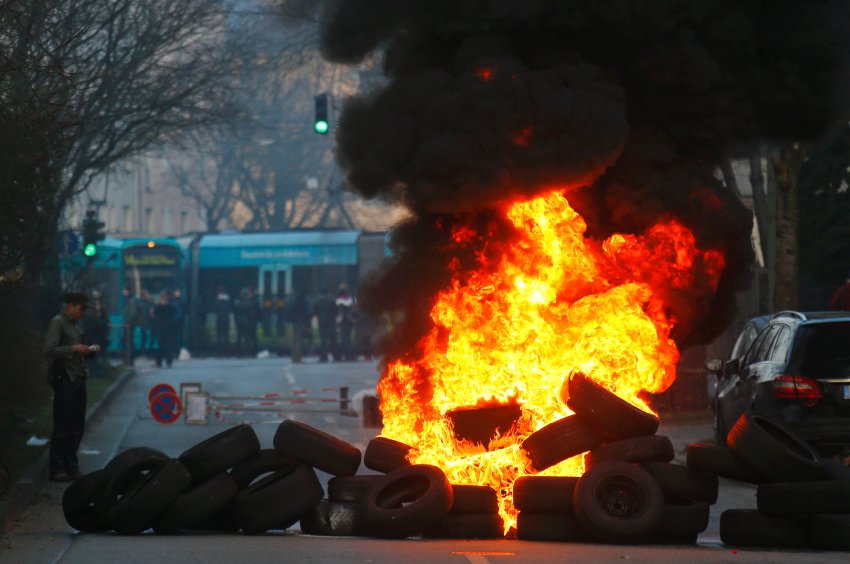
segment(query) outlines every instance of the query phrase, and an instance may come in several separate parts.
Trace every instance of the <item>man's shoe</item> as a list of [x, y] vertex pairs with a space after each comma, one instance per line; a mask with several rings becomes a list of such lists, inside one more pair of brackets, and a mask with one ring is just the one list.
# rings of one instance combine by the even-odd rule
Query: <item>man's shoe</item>
[[81, 480], [84, 476], [82, 472], [78, 470], [75, 470], [68, 473], [68, 474], [73, 481], [77, 481]]
[[49, 477], [50, 481], [57, 482], [69, 482], [73, 481], [72, 477], [62, 471], [51, 473]]

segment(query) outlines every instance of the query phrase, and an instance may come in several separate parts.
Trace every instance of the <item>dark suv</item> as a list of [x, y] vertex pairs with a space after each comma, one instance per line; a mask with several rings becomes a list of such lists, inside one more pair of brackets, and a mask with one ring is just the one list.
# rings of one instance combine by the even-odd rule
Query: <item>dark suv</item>
[[710, 360], [705, 366], [719, 378], [714, 399], [716, 434], [719, 445], [724, 443], [727, 432], [743, 412], [750, 410], [770, 416], [786, 424], [823, 453], [834, 453], [850, 445], [850, 312], [814, 312], [808, 313], [787, 311], [751, 320], [745, 326], [728, 361]]

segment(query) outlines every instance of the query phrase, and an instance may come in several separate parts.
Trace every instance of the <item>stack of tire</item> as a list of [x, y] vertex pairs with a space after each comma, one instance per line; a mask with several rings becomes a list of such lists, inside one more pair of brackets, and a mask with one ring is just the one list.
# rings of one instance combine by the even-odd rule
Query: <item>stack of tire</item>
[[593, 541], [618, 544], [657, 543], [694, 544], [698, 534], [708, 528], [709, 506], [717, 500], [718, 482], [716, 474], [673, 463], [674, 453], [670, 438], [655, 435], [659, 425], [658, 417], [635, 407], [581, 374], [574, 374], [569, 379], [564, 400], [574, 414], [545, 426], [527, 438], [521, 446], [530, 460], [529, 473], [540, 472], [566, 459], [585, 453], [586, 472], [579, 478], [535, 476], [523, 476], [514, 483], [514, 504], [518, 511], [517, 535], [520, 539], [555, 541]]
[[362, 535], [396, 539], [419, 535], [435, 538], [502, 538], [504, 526], [498, 512], [498, 501], [496, 491], [488, 486], [451, 485], [442, 470], [432, 465], [412, 465], [405, 459], [411, 447], [400, 442], [379, 436], [369, 443], [364, 454], [364, 466], [381, 474], [338, 476], [328, 482], [328, 498], [320, 502], [301, 518], [302, 533], [317, 535]]
[[728, 447], [697, 444], [688, 446], [687, 459], [690, 466], [715, 473], [726, 478], [757, 484], [757, 509], [731, 509], [723, 512], [720, 521], [720, 537], [725, 544], [742, 547], [783, 548], [813, 548], [833, 550], [850, 550], [850, 471], [838, 461], [830, 459], [822, 460], [814, 449], [779, 422], [762, 415], [746, 413], [739, 418], [726, 437]]

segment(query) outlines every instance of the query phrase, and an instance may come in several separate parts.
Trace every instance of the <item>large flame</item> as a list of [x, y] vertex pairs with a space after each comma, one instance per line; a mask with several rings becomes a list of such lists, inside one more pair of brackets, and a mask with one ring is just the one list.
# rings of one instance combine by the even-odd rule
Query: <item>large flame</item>
[[[616, 234], [601, 242], [585, 238], [586, 223], [559, 192], [532, 200], [511, 205], [505, 212], [517, 231], [516, 243], [500, 262], [473, 272], [454, 272], [452, 286], [438, 295], [431, 312], [434, 328], [420, 344], [424, 353], [418, 361], [388, 363], [378, 387], [384, 424], [383, 435], [415, 446], [408, 457], [411, 462], [436, 465], [444, 470], [451, 483], [489, 485], [500, 493], [500, 510], [507, 529], [515, 524], [516, 513], [511, 502], [514, 479], [533, 471], [519, 444], [535, 430], [572, 413], [558, 397], [567, 375], [580, 370], [631, 403], [649, 411], [639, 392], [662, 392], [673, 382], [679, 353], [669, 334], [675, 322], [665, 311], [664, 298], [695, 283], [696, 276], [713, 291], [723, 267], [722, 253], [697, 249], [692, 232], [674, 220], [659, 223], [642, 235]], [[520, 405], [521, 415], [511, 427], [485, 445], [456, 437], [448, 413], [455, 409], [496, 404]], [[584, 469], [581, 456], [547, 469], [545, 475], [580, 475]], [[452, 235], [457, 245], [480, 235], [460, 227]]]

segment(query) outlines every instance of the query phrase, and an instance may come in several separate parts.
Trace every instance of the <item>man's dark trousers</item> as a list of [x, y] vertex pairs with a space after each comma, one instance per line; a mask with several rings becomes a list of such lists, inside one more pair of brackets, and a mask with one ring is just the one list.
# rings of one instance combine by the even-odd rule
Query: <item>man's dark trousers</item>
[[84, 379], [80, 378], [73, 382], [64, 377], [55, 380], [53, 386], [54, 392], [53, 415], [54, 426], [50, 444], [49, 462], [51, 475], [63, 471], [67, 473], [79, 472], [77, 453], [84, 430], [86, 406], [86, 389]]

